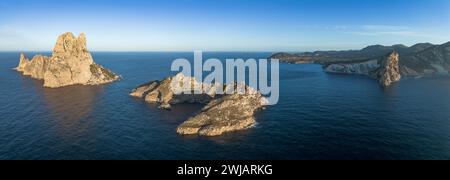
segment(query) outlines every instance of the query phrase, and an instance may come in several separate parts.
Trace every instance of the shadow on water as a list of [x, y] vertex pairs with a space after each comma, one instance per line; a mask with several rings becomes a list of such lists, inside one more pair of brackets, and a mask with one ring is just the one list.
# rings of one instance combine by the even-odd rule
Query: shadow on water
[[159, 104], [155, 103], [150, 103], [145, 101], [144, 98], [140, 98], [128, 96], [126, 97], [132, 100], [131, 102], [130, 102], [146, 111], [155, 116], [160, 117], [156, 119], [159, 119], [164, 120], [165, 123], [174, 124], [180, 124], [197, 113], [200, 112], [205, 105], [203, 104], [191, 103], [172, 105], [172, 107], [170, 110], [166, 110], [159, 108]]
[[99, 94], [103, 93], [105, 87], [101, 86], [83, 86], [79, 85], [57, 88], [46, 88], [42, 87], [42, 81], [34, 81], [34, 86], [36, 90], [43, 98], [44, 105], [55, 123], [56, 130], [59, 136], [68, 139], [74, 139], [86, 135], [91, 131], [93, 122], [90, 116], [96, 106], [96, 102]]

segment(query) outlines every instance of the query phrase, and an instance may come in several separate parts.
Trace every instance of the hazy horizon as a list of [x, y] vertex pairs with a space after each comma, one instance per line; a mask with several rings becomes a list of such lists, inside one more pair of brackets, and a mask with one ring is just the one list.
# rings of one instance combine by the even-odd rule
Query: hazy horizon
[[37, 1], [25, 0], [5, 0], [0, 2], [0, 51], [51, 51], [58, 35], [68, 31], [77, 35], [82, 32], [87, 33], [88, 47], [91, 51], [103, 52], [188, 52], [196, 50], [230, 52], [295, 52], [325, 50], [340, 50], [361, 49], [369, 45], [386, 45], [403, 44], [407, 46], [425, 42], [440, 44], [450, 41], [450, 24], [441, 21], [450, 18], [450, 2], [445, 0], [419, 0], [415, 1], [401, 0], [384, 1], [368, 0], [361, 1], [351, 0], [336, 1], [318, 0], [247, 1], [229, 0], [206, 1], [200, 0], [139, 1], [135, 0], [122, 2], [98, 0], [94, 2], [84, 0], [64, 3], [52, 0]]

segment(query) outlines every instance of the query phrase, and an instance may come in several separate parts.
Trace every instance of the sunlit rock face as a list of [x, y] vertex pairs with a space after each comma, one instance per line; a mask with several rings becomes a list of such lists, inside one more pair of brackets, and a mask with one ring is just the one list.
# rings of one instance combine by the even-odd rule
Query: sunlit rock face
[[395, 82], [400, 81], [401, 77], [401, 75], [399, 65], [399, 54], [396, 52], [392, 52], [392, 53], [382, 59], [380, 63], [382, 65], [378, 69], [370, 74], [371, 77], [376, 79], [378, 80], [380, 85], [384, 87], [390, 86], [391, 84]]
[[58, 37], [58, 38], [51, 57], [41, 56], [43, 55], [36, 55], [31, 61], [22, 53], [20, 56], [19, 64], [16, 70], [35, 79], [40, 79], [44, 81], [44, 87], [55, 88], [72, 85], [96, 85], [108, 83], [118, 80], [119, 76], [107, 69], [95, 63], [91, 55], [86, 46], [86, 38], [84, 34], [80, 34], [77, 38], [71, 33], [66, 33]]
[[197, 134], [205, 136], [218, 136], [224, 133], [246, 129], [252, 127], [256, 122], [254, 114], [265, 105], [263, 97], [258, 93], [252, 95], [248, 94], [243, 95], [237, 94], [226, 95], [213, 100], [204, 107], [201, 112], [178, 126], [177, 131], [180, 134], [190, 135]]
[[[260, 92], [244, 84], [233, 83], [228, 85], [218, 84], [209, 84], [198, 82], [192, 77], [187, 77], [180, 73], [176, 76], [167, 78], [161, 81], [153, 81], [142, 85], [133, 90], [130, 95], [136, 97], [143, 98], [146, 102], [159, 104], [161, 109], [170, 109], [172, 105], [184, 103], [197, 103], [206, 105], [200, 112], [177, 127], [177, 133], [187, 135], [219, 136], [224, 133], [246, 129], [251, 127], [256, 123], [255, 114], [259, 110], [263, 108], [268, 103], [267, 99], [262, 96]], [[188, 88], [181, 90], [182, 94], [176, 93], [172, 84], [183, 83], [190, 82]], [[237, 90], [233, 93], [225, 94], [215, 94], [220, 87], [223, 92], [232, 92], [229, 90]], [[200, 89], [201, 93], [196, 94], [190, 93]], [[241, 89], [246, 92], [237, 91]]]
[[330, 64], [325, 67], [325, 71], [331, 73], [354, 74], [362, 75], [366, 75], [377, 80], [381, 86], [385, 87], [389, 86], [393, 83], [398, 81], [401, 79], [401, 75], [399, 65], [399, 54], [395, 51], [381, 58], [374, 59], [363, 61], [351, 62]]
[[[196, 103], [205, 104], [212, 100], [216, 96], [215, 93], [216, 91], [213, 89], [214, 85], [210, 87], [210, 86], [207, 87], [207, 85], [197, 81], [194, 77], [187, 77], [180, 73], [173, 77], [169, 77], [161, 81], [152, 81], [148, 83], [141, 85], [132, 91], [130, 95], [135, 97], [144, 98], [146, 102], [159, 104], [161, 108], [166, 109], [170, 109], [171, 105], [185, 103]], [[186, 89], [181, 90], [187, 93], [178, 94], [172, 87], [173, 82], [182, 83], [187, 82], [192, 85]], [[196, 94], [192, 92], [197, 88], [209, 88], [211, 90], [209, 92]], [[219, 87], [222, 85], [218, 85]]]

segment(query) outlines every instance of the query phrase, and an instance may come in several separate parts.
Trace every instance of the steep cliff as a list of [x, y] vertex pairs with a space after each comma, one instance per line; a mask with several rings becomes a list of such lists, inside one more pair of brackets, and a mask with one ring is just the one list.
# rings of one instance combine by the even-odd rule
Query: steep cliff
[[400, 80], [401, 79], [401, 75], [399, 65], [399, 54], [396, 52], [392, 52], [392, 53], [385, 57], [381, 59], [379, 68], [369, 74], [372, 78], [374, 78], [378, 80], [380, 85], [384, 87], [390, 86], [391, 84]]
[[366, 75], [370, 77], [378, 80], [380, 85], [384, 87], [390, 86], [391, 84], [400, 80], [401, 76], [399, 64], [399, 54], [395, 51], [385, 56], [380, 58], [379, 58], [362, 61], [355, 62], [335, 63], [330, 64], [325, 67], [325, 71], [331, 73], [355, 74], [362, 75]]
[[71, 33], [66, 33], [58, 37], [58, 38], [51, 57], [48, 57], [40, 55], [36, 55], [31, 61], [27, 59], [23, 53], [20, 56], [20, 61], [16, 70], [35, 79], [40, 79], [44, 81], [44, 87], [56, 88], [66, 86], [79, 84], [82, 85], [95, 85], [113, 82], [119, 79], [119, 76], [107, 69], [95, 63], [86, 46], [86, 38], [84, 34], [80, 34], [77, 38]]

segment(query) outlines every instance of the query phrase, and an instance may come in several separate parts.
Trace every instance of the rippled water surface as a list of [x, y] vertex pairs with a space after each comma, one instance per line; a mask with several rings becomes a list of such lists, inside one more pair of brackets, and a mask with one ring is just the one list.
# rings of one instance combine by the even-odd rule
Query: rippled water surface
[[[258, 124], [255, 128], [218, 137], [179, 136], [175, 131], [177, 126], [200, 109], [201, 105], [178, 105], [171, 111], [161, 111], [154, 106], [127, 95], [131, 89], [150, 80], [157, 80], [173, 74], [169, 71], [172, 60], [182, 57], [192, 58], [192, 53], [93, 53], [94, 60], [124, 77], [122, 81], [102, 86], [74, 86], [57, 89], [42, 88], [42, 82], [23, 76], [11, 69], [18, 64], [19, 54], [15, 52], [2, 52], [0, 58], [0, 159], [450, 159], [450, 78], [416, 79], [407, 79], [387, 89], [380, 88], [375, 81], [365, 77], [325, 74], [319, 65], [294, 65], [282, 64], [280, 68], [280, 86], [281, 96], [278, 104], [258, 113]], [[225, 58], [254, 58], [267, 57], [271, 53], [232, 53], [206, 53], [204, 57]]]

